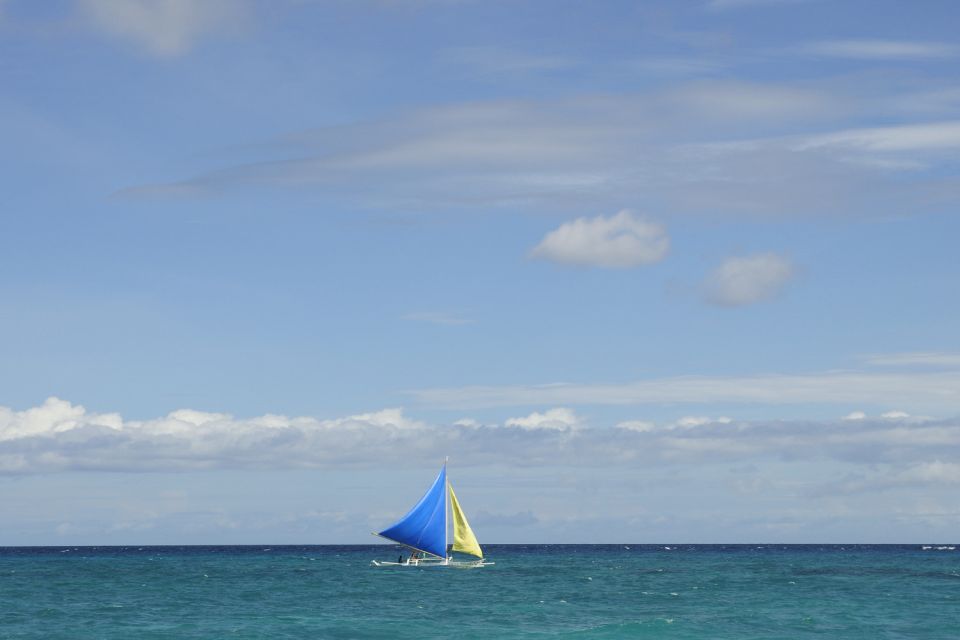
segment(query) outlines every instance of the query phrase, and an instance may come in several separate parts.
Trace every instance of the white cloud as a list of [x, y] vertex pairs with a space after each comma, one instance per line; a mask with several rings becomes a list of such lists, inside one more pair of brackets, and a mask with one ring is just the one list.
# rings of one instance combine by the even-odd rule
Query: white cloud
[[658, 262], [665, 257], [669, 248], [669, 238], [665, 229], [662, 225], [637, 217], [627, 210], [623, 210], [612, 217], [579, 218], [564, 224], [547, 234], [531, 252], [532, 257], [565, 264], [611, 268], [625, 268]]
[[865, 420], [867, 416], [865, 412], [861, 411], [854, 411], [843, 417], [843, 421], [858, 421]]
[[656, 430], [656, 425], [654, 422], [641, 420], [630, 420], [626, 421], [623, 421], [615, 425], [616, 428], [638, 432], [650, 432]]
[[165, 57], [181, 55], [193, 47], [199, 39], [206, 35], [235, 28], [245, 15], [246, 1], [239, 0], [78, 0], [78, 6], [82, 14], [93, 28], [107, 35], [131, 42], [154, 55]]
[[651, 421], [637, 420], [630, 420], [617, 423], [615, 427], [624, 430], [643, 433], [646, 432], [694, 429], [706, 425], [712, 426], [733, 424], [733, 420], [725, 416], [721, 416], [716, 418], [705, 416], [684, 416], [675, 421], [658, 426], [657, 424]]
[[506, 420], [503, 426], [483, 425], [469, 419], [448, 425], [432, 425], [409, 419], [398, 408], [333, 419], [271, 415], [240, 419], [224, 414], [182, 409], [152, 420], [127, 421], [112, 413], [99, 414], [53, 397], [41, 406], [17, 412], [0, 406], [0, 474], [24, 474], [78, 470], [157, 471], [243, 469], [347, 468], [376, 465], [388, 457], [397, 464], [426, 464], [448, 455], [464, 466], [521, 462], [525, 465], [633, 465], [640, 461], [648, 465], [707, 460], [750, 462], [766, 459], [817, 460], [825, 458], [853, 464], [912, 465], [909, 482], [955, 482], [958, 465], [938, 461], [960, 455], [960, 422], [889, 418], [848, 422], [840, 429], [837, 422], [795, 421], [735, 422], [728, 419], [688, 418], [660, 429], [636, 421], [621, 423], [618, 428], [586, 427], [572, 409], [561, 407]]
[[767, 253], [744, 257], [732, 257], [727, 259], [709, 275], [704, 284], [704, 296], [706, 301], [717, 305], [730, 307], [747, 305], [769, 299], [777, 295], [794, 276], [794, 268], [786, 258], [772, 253]]
[[808, 44], [800, 48], [801, 52], [821, 56], [868, 60], [923, 60], [955, 57], [958, 53], [958, 48], [954, 45], [941, 42], [929, 42], [873, 39], [851, 39], [816, 42]]
[[536, 412], [524, 417], [510, 418], [505, 421], [505, 427], [514, 427], [529, 430], [537, 430], [544, 429], [564, 431], [580, 426], [580, 421], [573, 410], [566, 408], [554, 408], [541, 413]]
[[671, 429], [687, 429], [699, 427], [706, 425], [717, 424], [730, 424], [732, 419], [724, 416], [715, 418], [704, 416], [686, 416], [681, 418], [667, 427]]
[[886, 419], [900, 419], [909, 418], [910, 414], [906, 412], [897, 410], [883, 412], [880, 417]]
[[0, 473], [78, 468], [129, 470], [172, 469], [199, 469], [229, 467], [288, 467], [315, 466], [342, 454], [349, 459], [374, 431], [380, 446], [396, 438], [413, 438], [425, 428], [424, 424], [405, 417], [399, 408], [328, 420], [268, 415], [239, 420], [227, 414], [182, 409], [153, 420], [125, 421], [116, 413], [99, 414], [57, 398], [50, 398], [41, 406], [18, 412], [0, 406]]

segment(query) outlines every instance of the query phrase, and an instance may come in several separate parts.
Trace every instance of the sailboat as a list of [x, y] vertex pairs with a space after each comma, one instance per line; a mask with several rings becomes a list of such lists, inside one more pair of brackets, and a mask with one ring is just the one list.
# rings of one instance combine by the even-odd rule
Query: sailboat
[[[380, 532], [374, 534], [402, 545], [410, 550], [410, 556], [397, 562], [372, 561], [373, 566], [438, 566], [477, 567], [495, 564], [484, 560], [482, 550], [447, 479], [447, 465], [445, 461], [437, 478], [421, 499], [396, 523]], [[476, 560], [454, 560], [453, 552], [474, 556]], [[451, 544], [448, 533], [450, 519], [452, 523], [453, 536]]]

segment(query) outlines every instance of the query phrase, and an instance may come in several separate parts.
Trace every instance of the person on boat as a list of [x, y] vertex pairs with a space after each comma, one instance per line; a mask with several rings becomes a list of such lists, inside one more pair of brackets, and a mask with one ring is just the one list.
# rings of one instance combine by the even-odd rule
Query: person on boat
[[402, 552], [398, 558], [398, 564], [404, 564], [404, 557]]

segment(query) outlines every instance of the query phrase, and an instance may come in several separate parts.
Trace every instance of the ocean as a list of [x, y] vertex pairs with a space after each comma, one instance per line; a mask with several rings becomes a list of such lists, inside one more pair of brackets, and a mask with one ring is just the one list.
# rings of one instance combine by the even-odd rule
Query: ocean
[[858, 638], [960, 638], [960, 551], [943, 545], [630, 545], [486, 545], [486, 556], [497, 564], [479, 569], [371, 567], [371, 559], [396, 560], [399, 551], [392, 546], [225, 546], [0, 548], [0, 639], [71, 639], [264, 638], [275, 639], [342, 638], [677, 638], [689, 639]]

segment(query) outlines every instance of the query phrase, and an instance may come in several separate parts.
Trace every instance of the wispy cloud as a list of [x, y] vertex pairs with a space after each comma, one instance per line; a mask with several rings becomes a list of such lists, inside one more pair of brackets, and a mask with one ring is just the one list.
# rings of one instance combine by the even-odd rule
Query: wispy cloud
[[751, 256], [728, 258], [709, 274], [703, 286], [705, 300], [713, 304], [730, 307], [743, 306], [769, 299], [779, 294], [796, 273], [790, 261], [783, 257], [772, 253]]
[[882, 152], [953, 150], [960, 149], [960, 121], [946, 121], [919, 124], [845, 130], [802, 138], [793, 148], [800, 151], [828, 147], [843, 147]]
[[177, 56], [188, 52], [202, 37], [235, 29], [242, 21], [248, 10], [246, 0], [204, 0], [199, 2], [192, 0], [78, 0], [77, 5], [81, 14], [93, 29], [108, 36], [127, 41], [156, 56], [165, 57]]
[[530, 256], [563, 264], [612, 268], [628, 268], [658, 262], [665, 257], [669, 249], [669, 238], [663, 225], [637, 217], [626, 209], [610, 217], [579, 218], [564, 224], [547, 234], [539, 244], [531, 250]]
[[[255, 184], [279, 188], [321, 187], [327, 192], [383, 203], [384, 199], [429, 205], [549, 202], [564, 206], [615, 198], [620, 201], [642, 183], [653, 198], [680, 188], [674, 183], [698, 181], [704, 171], [696, 166], [704, 159], [671, 152], [675, 144], [821, 118], [836, 112], [836, 100], [830, 93], [792, 87], [731, 82], [699, 82], [642, 94], [617, 96], [597, 95], [549, 101], [500, 100], [420, 109], [384, 119], [291, 134], [271, 146], [272, 154], [282, 150], [290, 159], [274, 159], [218, 169], [173, 184], [184, 193], [225, 191]], [[151, 196], [178, 192], [169, 185], [146, 185], [122, 190], [127, 195]]]
[[561, 383], [533, 385], [476, 386], [422, 389], [408, 392], [419, 404], [436, 408], [458, 408], [462, 409], [511, 406], [628, 405], [661, 405], [673, 403], [740, 403], [773, 405], [812, 404], [867, 405], [905, 407], [914, 411], [953, 412], [960, 406], [960, 371], [946, 371], [906, 373], [832, 371], [812, 374], [775, 374], [744, 376], [693, 376], [658, 378], [622, 384], [581, 384]]
[[960, 367], [960, 353], [941, 351], [926, 351], [924, 352], [912, 352], [870, 355], [864, 358], [866, 363], [879, 366], [925, 366], [948, 367]]
[[872, 39], [850, 39], [848, 40], [834, 40], [809, 43], [799, 48], [800, 52], [819, 56], [869, 60], [924, 60], [955, 57], [960, 53], [960, 48], [952, 44], [940, 42], [908, 41]]
[[[836, 88], [702, 80], [626, 95], [592, 95], [550, 100], [498, 100], [422, 108], [374, 120], [293, 133], [268, 145], [270, 151], [251, 151], [252, 162], [217, 168], [173, 183], [134, 186], [119, 191], [122, 195], [145, 198], [230, 194], [249, 188], [322, 190], [326, 197], [353, 200], [367, 206], [455, 211], [509, 206], [566, 212], [616, 210], [642, 193], [646, 206], [663, 216], [691, 212], [722, 216], [777, 216], [922, 214], [953, 200], [956, 187], [944, 171], [960, 148], [960, 129], [955, 121], [911, 122], [890, 126], [850, 127], [851, 117], [878, 122], [910, 115], [903, 105], [920, 103], [873, 91], [865, 95]], [[909, 172], [911, 180], [890, 180], [891, 174]]]

